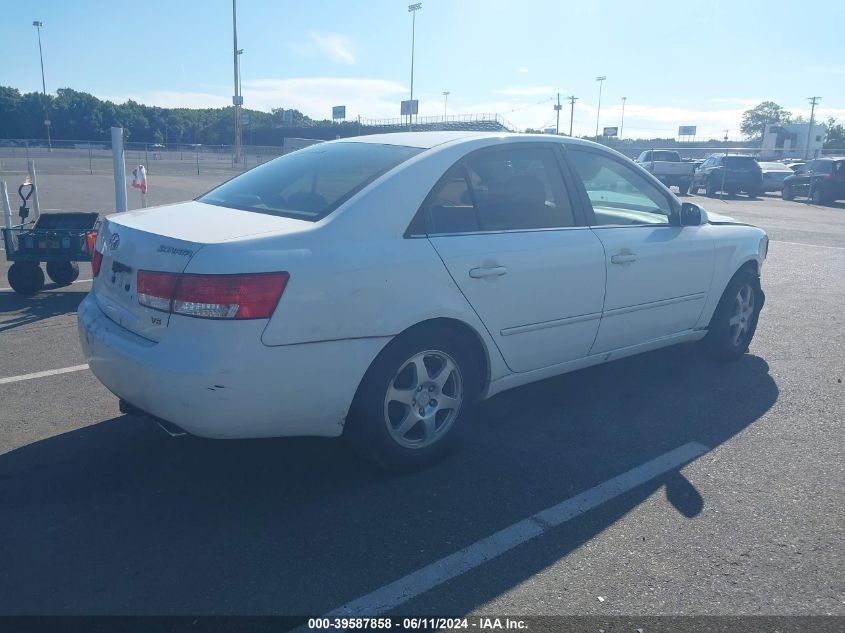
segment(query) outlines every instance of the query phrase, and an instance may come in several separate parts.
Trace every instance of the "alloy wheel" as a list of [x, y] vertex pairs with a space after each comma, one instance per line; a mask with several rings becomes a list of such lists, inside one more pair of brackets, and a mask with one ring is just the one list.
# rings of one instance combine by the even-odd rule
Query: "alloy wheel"
[[747, 284], [740, 287], [735, 298], [732, 313], [729, 320], [730, 332], [730, 341], [733, 346], [738, 347], [742, 344], [750, 331], [755, 304], [754, 288]]
[[464, 396], [462, 375], [459, 367], [452, 357], [442, 351], [428, 350], [416, 354], [404, 362], [388, 383], [384, 400], [384, 419], [391, 438], [402, 447], [413, 449], [420, 449], [434, 444], [450, 429], [459, 413]]

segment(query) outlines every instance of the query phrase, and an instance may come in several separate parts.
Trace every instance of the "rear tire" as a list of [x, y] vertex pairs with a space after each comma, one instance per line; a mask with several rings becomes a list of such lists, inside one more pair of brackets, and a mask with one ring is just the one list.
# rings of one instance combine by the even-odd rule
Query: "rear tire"
[[794, 200], [794, 193], [791, 185], [784, 185], [782, 191], [782, 199], [789, 201]]
[[821, 189], [817, 188], [813, 190], [811, 197], [811, 202], [816, 205], [827, 205], [827, 198], [824, 194]]
[[470, 344], [456, 331], [440, 326], [422, 326], [397, 337], [379, 354], [365, 374], [352, 404], [344, 431], [344, 437], [358, 454], [381, 468], [396, 471], [419, 469], [440, 459], [453, 448], [465, 425], [474, 415], [482, 385], [481, 366]]
[[14, 263], [9, 269], [7, 275], [9, 284], [14, 291], [19, 294], [25, 296], [30, 296], [36, 294], [43, 288], [45, 280], [44, 274], [38, 262], [25, 261]]
[[76, 262], [64, 261], [58, 262], [48, 262], [46, 265], [47, 274], [51, 280], [60, 286], [64, 286], [69, 285], [79, 277], [79, 267]]
[[759, 189], [755, 188], [750, 188], [746, 191], [748, 198], [749, 198], [753, 199], [759, 197], [760, 193]]
[[760, 286], [759, 277], [750, 269], [746, 267], [738, 272], [728, 284], [711, 319], [706, 337], [702, 340], [702, 344], [709, 355], [720, 360], [732, 360], [738, 358], [747, 352], [757, 326], [759, 315], [764, 303], [765, 297]]
[[716, 196], [717, 190], [717, 185], [712, 179], [707, 181], [706, 186], [706, 195], [712, 198]]
[[678, 187], [679, 193], [681, 195], [685, 195], [689, 194], [691, 186], [692, 186], [691, 182], [687, 181], [681, 183]]

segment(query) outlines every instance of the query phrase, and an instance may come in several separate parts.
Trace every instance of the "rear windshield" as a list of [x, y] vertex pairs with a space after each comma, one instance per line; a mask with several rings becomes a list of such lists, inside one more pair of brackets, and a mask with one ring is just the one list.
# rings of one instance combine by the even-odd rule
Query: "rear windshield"
[[757, 167], [758, 165], [756, 161], [753, 157], [733, 156], [729, 156], [725, 158], [727, 167], [738, 168], [742, 168], [744, 169]]
[[315, 145], [283, 156], [255, 168], [221, 185], [197, 199], [204, 203], [250, 211], [313, 221], [323, 218], [368, 184], [397, 165], [422, 151], [418, 148], [370, 143], [342, 142]]
[[652, 155], [651, 160], [656, 161], [680, 162], [680, 157], [677, 152], [669, 151], [654, 151]]

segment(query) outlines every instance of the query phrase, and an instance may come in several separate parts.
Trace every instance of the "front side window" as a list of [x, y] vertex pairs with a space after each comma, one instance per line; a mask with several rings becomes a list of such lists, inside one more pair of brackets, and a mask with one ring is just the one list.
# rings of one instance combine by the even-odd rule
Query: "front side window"
[[618, 225], [669, 224], [669, 218], [673, 211], [668, 198], [661, 190], [635, 169], [613, 158], [589, 151], [573, 148], [566, 151], [577, 175], [583, 183], [594, 211], [596, 225]]
[[418, 148], [371, 143], [342, 142], [314, 145], [272, 160], [228, 181], [199, 198], [199, 202], [249, 211], [312, 221], [319, 221], [368, 184], [394, 167], [422, 151]]
[[814, 170], [814, 174], [828, 174], [832, 172], [833, 162], [828, 160], [821, 160], [816, 162]]

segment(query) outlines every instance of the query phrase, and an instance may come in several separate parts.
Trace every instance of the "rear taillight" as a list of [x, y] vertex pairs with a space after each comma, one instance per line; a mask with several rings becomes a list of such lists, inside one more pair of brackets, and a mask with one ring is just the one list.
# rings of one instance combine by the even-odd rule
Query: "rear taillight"
[[154, 272], [141, 270], [137, 275], [137, 296], [139, 304], [161, 311], [170, 312], [172, 299], [179, 275], [175, 273]]
[[94, 250], [92, 254], [92, 259], [91, 261], [93, 276], [97, 277], [100, 271], [103, 256], [101, 252]]
[[216, 319], [253, 319], [268, 318], [272, 315], [289, 279], [289, 273], [283, 272], [225, 275], [211, 275], [181, 274], [139, 271], [137, 281], [139, 304], [155, 309], [193, 317]]

